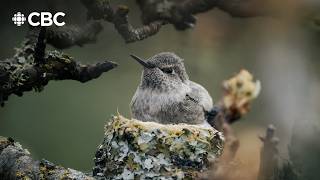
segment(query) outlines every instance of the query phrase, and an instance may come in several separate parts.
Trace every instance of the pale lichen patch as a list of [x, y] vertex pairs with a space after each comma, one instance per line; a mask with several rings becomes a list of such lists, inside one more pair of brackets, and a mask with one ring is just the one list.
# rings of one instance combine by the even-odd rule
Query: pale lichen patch
[[93, 171], [93, 175], [98, 178], [117, 179], [125, 179], [131, 177], [138, 179], [180, 179], [197, 177], [197, 173], [207, 169], [210, 161], [215, 159], [220, 156], [222, 152], [224, 139], [221, 133], [213, 128], [207, 128], [199, 125], [181, 124], [161, 124], [153, 122], [144, 122], [133, 119], [129, 120], [119, 115], [113, 117], [111, 121], [105, 127], [105, 136], [104, 140], [97, 150], [95, 160], [95, 166]]

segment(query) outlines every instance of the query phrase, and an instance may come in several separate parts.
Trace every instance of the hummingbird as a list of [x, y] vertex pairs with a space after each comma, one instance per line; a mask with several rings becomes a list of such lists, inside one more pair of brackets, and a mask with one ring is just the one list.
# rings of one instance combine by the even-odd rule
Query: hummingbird
[[203, 125], [206, 127], [211, 127], [208, 122], [208, 119], [214, 118], [217, 112], [213, 105], [212, 99], [207, 90], [202, 86], [190, 80], [186, 71], [183, 60], [175, 54], [170, 52], [162, 52], [146, 60], [133, 55], [131, 57], [143, 66], [143, 70], [140, 83], [133, 97], [130, 105], [133, 118], [143, 121], [151, 121], [166, 124], [177, 124], [181, 123], [199, 125]]

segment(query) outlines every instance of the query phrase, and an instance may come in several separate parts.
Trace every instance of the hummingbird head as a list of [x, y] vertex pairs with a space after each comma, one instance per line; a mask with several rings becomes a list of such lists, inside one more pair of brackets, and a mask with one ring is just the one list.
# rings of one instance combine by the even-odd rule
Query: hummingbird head
[[144, 67], [142, 75], [140, 87], [144, 88], [151, 88], [161, 90], [169, 89], [173, 88], [177, 88], [188, 80], [188, 76], [185, 69], [184, 65], [183, 60], [175, 54], [170, 52], [162, 52], [152, 57], [147, 60], [144, 60], [136, 56], [132, 55], [130, 56], [134, 59]]

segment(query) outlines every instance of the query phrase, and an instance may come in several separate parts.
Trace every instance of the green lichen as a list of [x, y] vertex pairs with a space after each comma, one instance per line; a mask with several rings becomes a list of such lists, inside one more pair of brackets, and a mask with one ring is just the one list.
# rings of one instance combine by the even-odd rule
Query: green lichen
[[105, 138], [103, 142], [98, 148], [95, 160], [96, 165], [94, 169], [94, 176], [99, 178], [116, 179], [185, 179], [197, 177], [197, 173], [207, 169], [209, 161], [217, 158], [222, 152], [223, 142], [223, 138], [221, 133], [212, 128], [204, 128], [199, 126], [186, 124], [170, 125], [164, 125], [152, 122], [143, 122], [136, 120], [130, 120], [120, 116], [116, 116], [106, 125]]

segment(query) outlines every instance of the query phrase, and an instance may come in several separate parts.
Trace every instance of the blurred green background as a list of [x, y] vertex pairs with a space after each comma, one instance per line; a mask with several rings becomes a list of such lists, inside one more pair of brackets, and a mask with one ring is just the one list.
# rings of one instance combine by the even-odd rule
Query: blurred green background
[[[190, 79], [203, 85], [213, 97], [214, 101], [218, 101], [222, 94], [221, 83], [243, 68], [248, 69], [258, 79], [262, 81], [262, 91], [260, 97], [255, 101], [249, 114], [233, 126], [240, 139], [245, 134], [240, 152], [244, 152], [249, 156], [253, 154], [258, 156], [260, 144], [257, 135], [264, 132], [263, 128], [272, 122], [278, 129], [278, 135], [281, 140], [280, 148], [283, 158], [288, 156], [287, 148], [290, 142], [294, 142], [290, 147], [305, 148], [299, 152], [304, 165], [303, 168], [312, 169], [320, 164], [312, 159], [319, 157], [320, 145], [315, 133], [319, 133], [320, 87], [319, 37], [318, 33], [300, 20], [295, 22], [294, 17], [278, 18], [263, 17], [251, 18], [233, 18], [218, 9], [197, 16], [198, 22], [194, 28], [186, 31], [177, 31], [170, 25], [164, 26], [158, 34], [140, 42], [126, 44], [111, 24], [104, 22], [104, 31], [99, 35], [97, 43], [81, 47], [74, 47], [62, 51], [85, 63], [90, 63], [106, 60], [111, 60], [118, 63], [119, 67], [104, 74], [99, 78], [84, 84], [73, 81], [64, 81], [50, 82], [41, 93], [27, 92], [22, 98], [11, 95], [5, 107], [0, 109], [0, 135], [14, 138], [30, 151], [35, 158], [39, 159], [44, 158], [61, 165], [87, 171], [91, 170], [95, 149], [102, 139], [104, 126], [112, 114], [118, 111], [125, 116], [130, 117], [129, 103], [139, 83], [142, 68], [129, 58], [129, 54], [134, 54], [146, 58], [163, 51], [169, 51], [174, 52], [185, 59], [185, 63]], [[67, 23], [74, 23], [83, 24], [86, 18], [86, 9], [77, 1], [7, 1], [0, 9], [1, 21], [0, 37], [1, 41], [0, 50], [0, 60], [12, 56], [15, 46], [19, 45], [27, 30], [27, 26], [17, 27], [10, 21], [13, 14], [19, 10], [23, 13], [45, 9], [47, 3], [54, 5], [57, 10], [67, 12]], [[139, 17], [140, 13], [134, 2], [118, 1], [130, 5], [129, 20], [136, 26], [140, 25]], [[297, 141], [291, 138], [294, 133], [299, 137]], [[303, 158], [305, 154], [314, 156]], [[303, 152], [311, 146], [308, 153]]]

